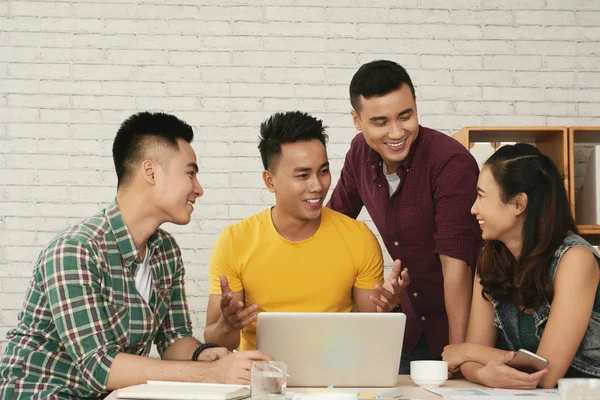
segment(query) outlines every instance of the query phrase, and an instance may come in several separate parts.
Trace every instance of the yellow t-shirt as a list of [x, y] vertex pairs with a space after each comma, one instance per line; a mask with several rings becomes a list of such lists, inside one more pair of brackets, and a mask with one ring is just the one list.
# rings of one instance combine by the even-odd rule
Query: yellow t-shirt
[[[296, 242], [289, 241], [278, 234], [272, 222], [270, 208], [236, 224], [226, 227], [218, 239], [212, 251], [210, 263], [210, 294], [221, 294], [219, 275], [225, 275], [233, 292], [245, 291], [245, 308], [256, 303], [260, 312], [288, 311], [307, 312], [350, 312], [354, 305], [352, 294], [353, 287], [364, 289], [374, 289], [375, 285], [383, 283], [383, 263], [381, 249], [377, 240], [364, 222], [358, 221], [323, 206], [320, 227], [311, 238]], [[240, 345], [241, 350], [256, 349], [256, 321], [242, 330]]]

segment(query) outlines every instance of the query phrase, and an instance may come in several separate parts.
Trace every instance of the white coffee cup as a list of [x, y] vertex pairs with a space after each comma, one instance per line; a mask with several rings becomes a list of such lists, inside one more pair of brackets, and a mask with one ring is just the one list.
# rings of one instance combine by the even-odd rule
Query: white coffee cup
[[596, 378], [563, 378], [558, 380], [558, 389], [562, 400], [594, 400], [598, 398], [598, 393], [600, 393], [600, 379]]
[[444, 361], [426, 360], [410, 361], [410, 368], [411, 372], [410, 376], [414, 383], [420, 386], [436, 387], [442, 385], [448, 378], [448, 364]]

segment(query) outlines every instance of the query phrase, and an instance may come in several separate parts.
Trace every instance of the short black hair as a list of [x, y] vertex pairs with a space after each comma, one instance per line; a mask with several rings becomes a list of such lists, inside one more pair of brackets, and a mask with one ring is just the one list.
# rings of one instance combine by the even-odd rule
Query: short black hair
[[298, 111], [290, 111], [292, 112], [278, 113], [274, 114], [262, 123], [260, 127], [260, 141], [258, 146], [264, 167], [266, 171], [272, 167], [274, 158], [281, 155], [281, 144], [307, 141], [318, 139], [325, 146], [328, 139], [322, 120], [316, 118], [306, 113]]
[[360, 96], [367, 98], [375, 96], [382, 96], [398, 89], [404, 84], [408, 85], [414, 98], [416, 98], [414, 86], [408, 73], [403, 67], [395, 62], [387, 60], [377, 60], [362, 65], [354, 75], [351, 81], [349, 90], [352, 107], [357, 111], [361, 109], [360, 100]]
[[174, 150], [178, 150], [177, 138], [181, 138], [189, 143], [193, 140], [193, 131], [190, 125], [170, 114], [160, 113], [140, 112], [131, 116], [122, 123], [116, 135], [113, 145], [113, 158], [118, 181], [118, 187], [129, 178], [132, 173], [136, 163], [140, 162], [150, 144], [157, 144], [169, 147]]

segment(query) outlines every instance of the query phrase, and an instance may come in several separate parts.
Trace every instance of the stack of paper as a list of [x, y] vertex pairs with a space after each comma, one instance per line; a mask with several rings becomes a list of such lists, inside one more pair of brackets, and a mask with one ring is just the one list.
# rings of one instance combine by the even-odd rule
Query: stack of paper
[[536, 399], [551, 400], [560, 400], [560, 396], [557, 389], [516, 390], [504, 389], [480, 388], [433, 388], [425, 387], [426, 390], [442, 396], [446, 400], [472, 400], [476, 399], [495, 400], [518, 400], [524, 397], [532, 400]]
[[242, 385], [211, 384], [184, 382], [149, 381], [147, 383], [118, 390], [117, 398], [122, 399], [172, 400], [234, 400], [246, 398], [250, 396], [250, 387]]

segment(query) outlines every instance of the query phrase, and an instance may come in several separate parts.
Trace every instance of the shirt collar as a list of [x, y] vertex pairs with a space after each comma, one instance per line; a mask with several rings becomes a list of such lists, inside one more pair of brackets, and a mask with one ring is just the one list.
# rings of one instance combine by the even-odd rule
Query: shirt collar
[[[140, 254], [135, 245], [135, 243], [124, 221], [119, 207], [116, 198], [109, 203], [105, 209], [105, 214], [114, 235], [121, 255], [126, 266], [130, 265], [135, 261], [142, 261]], [[162, 245], [162, 238], [158, 231], [149, 237], [147, 244], [148, 250], [152, 253], [154, 249]]]
[[[419, 124], [419, 131], [417, 137], [411, 145], [407, 156], [400, 164], [396, 172], [400, 177], [401, 171], [408, 171], [411, 165], [413, 160], [419, 143], [423, 132]], [[382, 166], [383, 160], [380, 154], [378, 153], [369, 146], [369, 149], [366, 161], [369, 167], [371, 167], [375, 171], [377, 176], [380, 172], [383, 173], [383, 169]]]

